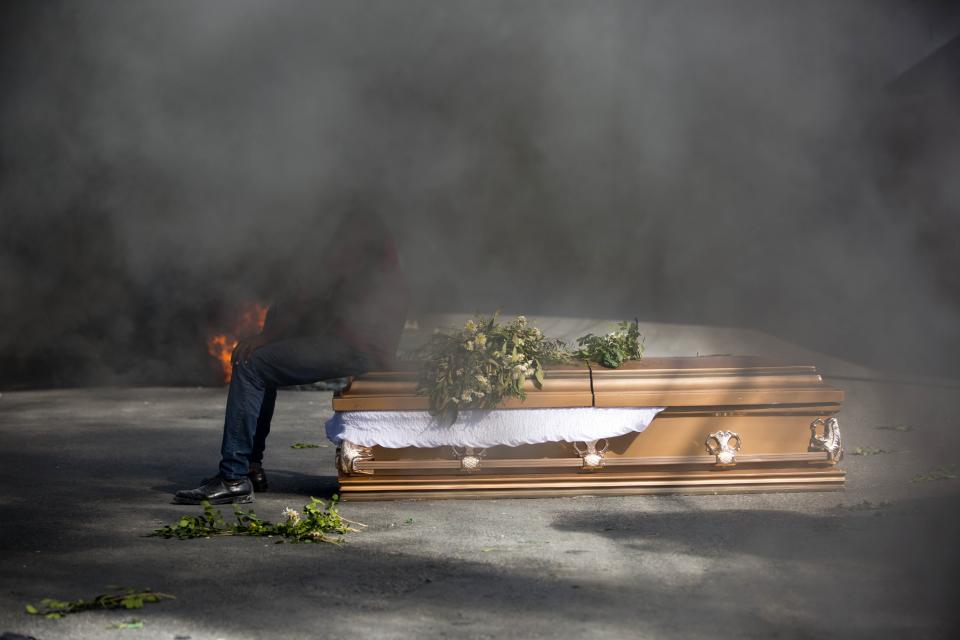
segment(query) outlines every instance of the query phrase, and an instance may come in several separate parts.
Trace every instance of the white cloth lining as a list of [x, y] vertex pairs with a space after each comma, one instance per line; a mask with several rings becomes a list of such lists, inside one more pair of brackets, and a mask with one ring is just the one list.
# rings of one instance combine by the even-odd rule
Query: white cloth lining
[[336, 412], [326, 424], [327, 438], [336, 445], [343, 439], [357, 445], [393, 448], [414, 447], [428, 448], [448, 446], [483, 448], [501, 445], [513, 446], [551, 442], [584, 442], [644, 431], [663, 407], [598, 408], [579, 407], [575, 408], [473, 410], [462, 411], [454, 425], [443, 427], [427, 411], [354, 411]]

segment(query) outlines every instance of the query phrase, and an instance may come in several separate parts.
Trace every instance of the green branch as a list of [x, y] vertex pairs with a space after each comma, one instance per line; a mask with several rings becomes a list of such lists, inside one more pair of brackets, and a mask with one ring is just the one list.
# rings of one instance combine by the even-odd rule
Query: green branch
[[339, 544], [347, 533], [359, 530], [349, 525], [366, 526], [345, 520], [336, 510], [336, 497], [328, 503], [316, 498], [311, 498], [311, 502], [303, 506], [302, 513], [290, 508], [283, 510], [284, 520], [275, 524], [258, 517], [255, 512], [234, 506], [236, 522], [229, 524], [225, 522], [222, 513], [207, 501], [202, 502], [203, 513], [196, 516], [183, 516], [174, 524], [157, 529], [148, 536], [183, 539], [217, 536], [242, 535], [281, 538], [278, 542], [308, 543], [323, 542]]

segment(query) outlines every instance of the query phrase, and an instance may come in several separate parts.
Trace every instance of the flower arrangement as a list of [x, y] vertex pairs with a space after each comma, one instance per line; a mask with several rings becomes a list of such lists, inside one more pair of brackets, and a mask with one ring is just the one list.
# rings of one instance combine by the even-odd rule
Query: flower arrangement
[[478, 316], [470, 320], [460, 329], [435, 333], [417, 355], [425, 361], [418, 386], [417, 393], [429, 396], [431, 412], [443, 425], [453, 424], [462, 409], [492, 409], [504, 399], [511, 397], [525, 399], [524, 381], [532, 378], [535, 388], [541, 388], [544, 378], [544, 364], [569, 362], [575, 358], [613, 368], [620, 366], [623, 361], [642, 357], [643, 347], [637, 321], [620, 323], [619, 330], [603, 336], [586, 335], [578, 339], [579, 349], [574, 352], [560, 339], [551, 339], [521, 316], [508, 323], [499, 324], [496, 313], [490, 317]]
[[574, 353], [574, 357], [590, 362], [594, 362], [606, 368], [618, 368], [624, 361], [641, 359], [644, 351], [644, 340], [639, 331], [638, 320], [626, 321], [618, 323], [618, 330], [602, 336], [587, 334], [577, 339], [579, 349]]
[[435, 333], [421, 351], [426, 360], [417, 391], [430, 397], [431, 412], [444, 424], [453, 424], [462, 408], [493, 408], [506, 397], [525, 399], [524, 382], [531, 377], [536, 387], [541, 387], [544, 377], [543, 364], [568, 360], [569, 353], [563, 341], [547, 339], [540, 329], [529, 324], [523, 315], [509, 323], [499, 324], [495, 314], [488, 318], [479, 316], [467, 322], [462, 329], [446, 333]]

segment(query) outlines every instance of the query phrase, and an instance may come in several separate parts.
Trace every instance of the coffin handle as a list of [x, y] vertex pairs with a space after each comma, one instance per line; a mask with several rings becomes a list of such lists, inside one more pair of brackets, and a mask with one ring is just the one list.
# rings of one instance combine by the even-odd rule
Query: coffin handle
[[479, 471], [481, 466], [481, 459], [485, 453], [485, 449], [481, 449], [477, 451], [472, 447], [466, 447], [462, 450], [457, 447], [451, 447], [454, 455], [460, 460], [461, 466], [461, 470], [465, 472], [472, 472]]
[[[813, 421], [810, 426], [811, 432], [811, 437], [809, 445], [809, 451], [822, 451], [827, 454], [827, 458], [830, 463], [835, 464], [843, 459], [843, 452], [842, 439], [838, 420], [834, 416], [827, 419], [818, 418]], [[820, 426], [823, 430], [823, 436], [817, 434]]]
[[[580, 442], [574, 442], [573, 447], [577, 453], [582, 459], [583, 464], [582, 469], [588, 471], [592, 471], [602, 468], [604, 461], [604, 454], [608, 448], [609, 444], [605, 438], [599, 440]], [[598, 446], [601, 441], [603, 446]]]
[[709, 434], [705, 441], [705, 447], [709, 453], [716, 456], [716, 466], [721, 467], [731, 467], [736, 465], [736, 454], [741, 448], [742, 440], [739, 433], [728, 431], [718, 431]]
[[372, 461], [374, 458], [372, 447], [363, 446], [354, 444], [345, 440], [338, 446], [337, 458], [340, 469], [343, 473], [350, 475], [355, 475], [359, 474], [368, 475], [373, 475], [374, 471], [358, 469], [357, 464], [362, 461]]

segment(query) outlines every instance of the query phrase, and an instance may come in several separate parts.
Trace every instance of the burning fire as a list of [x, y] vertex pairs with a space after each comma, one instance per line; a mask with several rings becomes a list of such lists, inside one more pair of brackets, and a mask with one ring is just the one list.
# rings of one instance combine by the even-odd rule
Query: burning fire
[[209, 355], [219, 363], [223, 376], [224, 383], [229, 383], [232, 376], [232, 364], [231, 359], [232, 353], [240, 338], [253, 336], [259, 333], [263, 328], [269, 306], [253, 302], [247, 302], [242, 305], [239, 320], [231, 332], [214, 335], [207, 341], [207, 350]]

